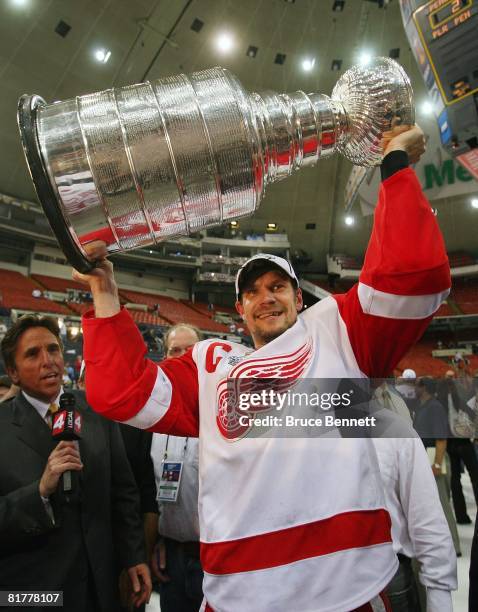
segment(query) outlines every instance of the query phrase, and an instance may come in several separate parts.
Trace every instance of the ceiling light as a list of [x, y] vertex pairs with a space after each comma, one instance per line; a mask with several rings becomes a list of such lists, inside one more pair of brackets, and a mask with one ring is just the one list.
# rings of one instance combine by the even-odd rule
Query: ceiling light
[[476, 209], [478, 209], [478, 199], [476, 198], [475, 198], [471, 200], [471, 206]]
[[276, 230], [278, 226], [277, 227], [277, 223], [267, 223], [267, 230]]
[[353, 216], [346, 216], [345, 219], [345, 224], [348, 226], [353, 226], [355, 221]]
[[334, 71], [340, 71], [342, 63], [342, 60], [340, 59], [333, 59], [331, 65], [331, 70]]
[[226, 53], [230, 51], [234, 47], [234, 42], [232, 36], [228, 33], [222, 33], [217, 37], [216, 42], [216, 46], [219, 51]]
[[29, 4], [29, 0], [10, 0], [10, 2], [13, 6], [20, 7], [27, 6], [25, 5]]
[[104, 49], [98, 49], [95, 53], [95, 58], [98, 62], [106, 64], [110, 58], [111, 54], [111, 51]]
[[239, 224], [238, 221], [231, 221], [230, 223], [230, 227], [233, 228], [237, 228]]
[[369, 65], [372, 60], [372, 54], [368, 51], [363, 51], [360, 55], [358, 59], [358, 61], [359, 65], [364, 67], [368, 65]]
[[336, 12], [342, 12], [344, 8], [345, 2], [345, 0], [334, 0], [332, 10]]
[[302, 66], [303, 70], [307, 72], [311, 71], [314, 67], [315, 63], [315, 58], [307, 58], [302, 61]]
[[421, 105], [420, 109], [422, 114], [425, 115], [430, 115], [433, 113], [434, 109], [433, 104], [427, 100], [421, 104]]

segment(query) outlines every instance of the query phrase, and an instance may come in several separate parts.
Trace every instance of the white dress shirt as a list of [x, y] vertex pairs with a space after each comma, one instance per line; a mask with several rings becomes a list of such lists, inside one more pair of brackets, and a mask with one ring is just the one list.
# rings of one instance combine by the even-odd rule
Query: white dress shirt
[[51, 404], [54, 403], [59, 407], [59, 399], [63, 392], [63, 388], [61, 388], [56, 398], [51, 402], [44, 402], [27, 394], [24, 390], [21, 391], [24, 396], [27, 400], [35, 409], [46, 423], [50, 425], [48, 421], [47, 414]]
[[153, 461], [157, 488], [158, 493], [164, 456], [167, 444], [167, 461], [182, 461], [183, 465], [177, 501], [173, 502], [158, 502], [159, 515], [158, 530], [161, 535], [181, 542], [192, 541], [199, 541], [199, 526], [198, 507], [199, 485], [198, 471], [199, 465], [199, 438], [187, 438], [153, 433], [151, 451], [151, 456]]
[[457, 578], [456, 555], [449, 529], [439, 498], [437, 488], [426, 451], [420, 438], [372, 438], [377, 452], [381, 475], [384, 486], [386, 503], [391, 517], [393, 545], [395, 552], [418, 560], [420, 567], [419, 577], [427, 592], [427, 612], [452, 612], [452, 601], [450, 591], [457, 589]]

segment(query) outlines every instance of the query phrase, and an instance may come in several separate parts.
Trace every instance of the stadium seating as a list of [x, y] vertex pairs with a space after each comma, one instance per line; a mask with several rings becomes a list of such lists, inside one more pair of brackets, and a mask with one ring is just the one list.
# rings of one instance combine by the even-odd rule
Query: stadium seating
[[464, 314], [478, 314], [478, 279], [454, 279], [452, 287], [451, 295], [460, 310]]
[[457, 313], [451, 308], [449, 304], [445, 302], [440, 306], [438, 310], [435, 314], [435, 317], [437, 317], [456, 316]]
[[88, 291], [88, 287], [83, 284], [73, 280], [74, 279], [66, 279], [60, 278], [37, 274], [32, 274], [31, 277], [33, 279], [43, 287], [48, 290], [51, 291], [66, 293], [68, 289], [74, 289], [82, 291]]
[[451, 268], [455, 268], [465, 266], [475, 265], [476, 263], [473, 257], [469, 254], [463, 251], [457, 251], [455, 252], [448, 253], [448, 256]]
[[38, 298], [33, 295], [34, 290], [42, 292], [44, 288], [31, 279], [18, 272], [4, 269], [0, 269], [0, 289], [1, 295], [0, 304], [6, 308], [11, 308], [64, 315], [71, 314], [71, 311], [64, 305], [45, 298], [41, 294]]
[[159, 315], [170, 324], [174, 324], [182, 322], [188, 323], [194, 325], [202, 330], [226, 333], [229, 331], [226, 325], [218, 323], [207, 316], [192, 308], [181, 301], [175, 299], [168, 296], [133, 291], [124, 289], [120, 289], [120, 295], [126, 300], [131, 303], [144, 304], [152, 309], [159, 305]]
[[398, 364], [396, 370], [398, 376], [404, 369], [409, 368], [413, 369], [419, 377], [427, 375], [435, 377], [439, 377], [444, 376], [445, 372], [451, 368], [444, 360], [432, 357], [432, 352], [436, 347], [436, 341], [421, 341], [412, 348]]

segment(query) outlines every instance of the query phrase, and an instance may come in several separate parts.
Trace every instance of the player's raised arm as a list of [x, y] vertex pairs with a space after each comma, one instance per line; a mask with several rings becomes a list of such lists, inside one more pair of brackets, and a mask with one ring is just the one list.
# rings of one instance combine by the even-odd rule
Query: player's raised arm
[[389, 375], [400, 359], [421, 336], [438, 308], [450, 291], [450, 269], [444, 243], [436, 218], [409, 163], [417, 162], [424, 149], [423, 132], [416, 126], [390, 139], [385, 149], [385, 156], [381, 167], [382, 179], [372, 232], [359, 281], [347, 294], [335, 296], [360, 368], [366, 375], [378, 377]]
[[143, 429], [186, 436], [197, 436], [199, 429], [197, 368], [190, 351], [170, 365], [166, 361], [162, 367], [146, 358], [147, 349], [140, 333], [128, 312], [120, 307], [119, 295], [113, 272], [113, 265], [105, 258], [106, 250], [101, 242], [89, 246], [89, 255], [98, 260], [95, 269], [87, 275], [73, 271], [73, 278], [88, 285], [93, 297], [94, 309], [84, 315], [82, 324], [84, 337], [84, 358], [86, 366], [86, 389], [88, 401], [95, 411], [110, 419], [126, 423]]

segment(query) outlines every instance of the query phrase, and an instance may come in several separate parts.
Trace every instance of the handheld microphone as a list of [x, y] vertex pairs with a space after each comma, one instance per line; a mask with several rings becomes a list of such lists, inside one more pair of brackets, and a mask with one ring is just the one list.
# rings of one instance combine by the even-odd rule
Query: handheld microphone
[[[81, 439], [82, 418], [80, 412], [75, 409], [76, 399], [74, 395], [70, 393], [65, 393], [60, 396], [59, 404], [61, 408], [53, 415], [52, 432], [53, 439], [59, 442], [63, 440], [70, 441]], [[63, 492], [71, 492], [73, 488], [72, 481], [71, 471], [67, 470], [62, 474]]]

